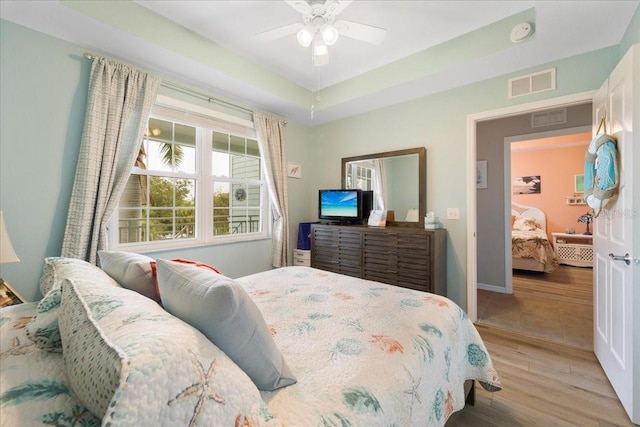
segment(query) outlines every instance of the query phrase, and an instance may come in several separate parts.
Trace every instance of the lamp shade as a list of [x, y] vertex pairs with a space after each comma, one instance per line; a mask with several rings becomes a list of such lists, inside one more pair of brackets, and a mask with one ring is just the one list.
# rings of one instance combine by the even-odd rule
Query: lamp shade
[[20, 261], [15, 252], [12, 245], [6, 228], [4, 219], [2, 211], [0, 211], [0, 263], [5, 263], [16, 262]]

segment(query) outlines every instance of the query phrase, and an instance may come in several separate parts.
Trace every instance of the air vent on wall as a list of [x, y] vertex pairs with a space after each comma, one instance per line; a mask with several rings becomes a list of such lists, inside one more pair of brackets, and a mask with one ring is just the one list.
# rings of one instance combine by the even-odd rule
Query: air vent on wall
[[533, 128], [537, 127], [548, 126], [567, 123], [566, 108], [562, 108], [560, 109], [543, 112], [539, 112], [531, 114], [531, 127]]
[[512, 98], [556, 89], [556, 70], [554, 68], [547, 70], [511, 79], [508, 82], [508, 97]]

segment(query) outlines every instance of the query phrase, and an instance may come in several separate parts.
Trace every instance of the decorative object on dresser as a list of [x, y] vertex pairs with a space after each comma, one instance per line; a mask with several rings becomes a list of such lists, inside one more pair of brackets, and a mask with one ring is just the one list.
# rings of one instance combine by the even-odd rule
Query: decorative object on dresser
[[583, 235], [590, 235], [592, 234], [590, 230], [590, 223], [592, 222], [593, 218], [592, 214], [590, 212], [585, 213], [585, 214], [580, 216], [577, 220], [577, 222], [586, 224], [586, 230]]
[[[14, 250], [7, 231], [2, 211], [0, 211], [0, 263], [7, 263], [18, 262], [20, 261]], [[0, 277], [0, 307], [8, 306], [18, 304], [24, 302], [24, 300], [4, 279]]]
[[443, 295], [447, 293], [446, 270], [446, 229], [427, 230], [410, 227], [389, 226], [384, 228], [360, 226], [339, 226], [316, 224], [311, 226], [311, 267], [404, 287]]

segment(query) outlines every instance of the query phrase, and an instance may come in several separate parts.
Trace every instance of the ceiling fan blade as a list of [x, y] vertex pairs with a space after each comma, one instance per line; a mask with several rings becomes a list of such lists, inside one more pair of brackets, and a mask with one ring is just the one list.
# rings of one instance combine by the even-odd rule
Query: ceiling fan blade
[[298, 12], [304, 15], [311, 15], [312, 11], [312, 7], [306, 1], [302, 0], [284, 0], [287, 4], [293, 8]]
[[385, 29], [355, 22], [339, 20], [335, 22], [334, 25], [340, 34], [352, 38], [374, 44], [379, 44], [384, 40], [386, 33]]
[[341, 12], [348, 6], [352, 3], [352, 0], [327, 0], [325, 3], [325, 8], [328, 14], [335, 16]]
[[295, 23], [262, 32], [256, 34], [255, 36], [258, 40], [269, 41], [281, 38], [296, 33], [303, 27], [303, 23]]

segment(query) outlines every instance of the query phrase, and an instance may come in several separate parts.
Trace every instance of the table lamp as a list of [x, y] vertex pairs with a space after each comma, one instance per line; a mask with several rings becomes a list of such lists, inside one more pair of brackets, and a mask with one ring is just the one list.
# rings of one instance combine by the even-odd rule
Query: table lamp
[[[2, 211], [0, 211], [0, 263], [8, 263], [20, 261], [15, 252], [12, 245], [6, 228]], [[0, 278], [0, 299], [10, 298], [11, 296], [6, 293], [11, 292], [20, 298], [4, 279]]]

